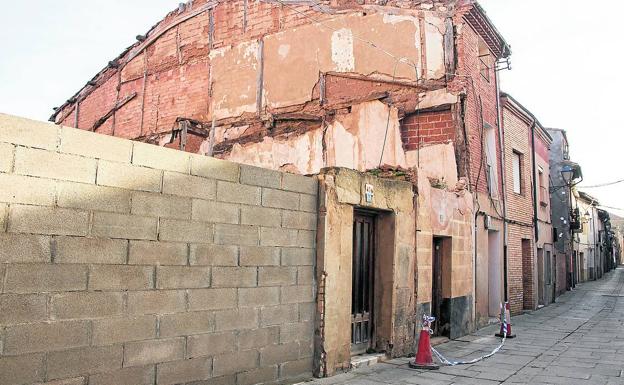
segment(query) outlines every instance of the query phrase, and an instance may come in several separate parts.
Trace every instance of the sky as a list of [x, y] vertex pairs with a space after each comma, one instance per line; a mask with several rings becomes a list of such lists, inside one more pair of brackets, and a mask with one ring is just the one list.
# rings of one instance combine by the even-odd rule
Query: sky
[[[501, 88], [533, 112], [544, 126], [566, 129], [568, 133], [571, 158], [582, 166], [584, 178], [580, 186], [606, 183], [624, 178], [624, 170], [620, 168], [624, 157], [624, 101], [620, 96], [624, 81], [619, 62], [624, 62], [624, 52], [620, 37], [621, 15], [624, 10], [624, 2], [611, 0], [592, 7], [591, 2], [576, 0], [480, 0], [482, 5], [512, 48], [512, 70], [501, 72]], [[46, 121], [52, 113], [52, 107], [61, 105], [124, 49], [135, 41], [135, 36], [145, 32], [178, 4], [178, 0], [39, 0], [6, 2], [0, 17], [0, 112]], [[599, 199], [603, 205], [624, 208], [624, 183], [609, 187], [584, 190]], [[624, 211], [614, 210], [615, 214], [624, 215]]]

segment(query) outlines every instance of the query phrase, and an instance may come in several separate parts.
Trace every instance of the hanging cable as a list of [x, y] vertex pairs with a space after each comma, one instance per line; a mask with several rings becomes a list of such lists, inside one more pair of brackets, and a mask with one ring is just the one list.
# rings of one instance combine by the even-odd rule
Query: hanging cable
[[623, 179], [612, 182], [610, 182], [601, 184], [586, 186], [579, 186], [579, 188], [587, 189], [588, 188], [597, 188], [610, 186], [622, 183], [624, 183], [624, 179]]

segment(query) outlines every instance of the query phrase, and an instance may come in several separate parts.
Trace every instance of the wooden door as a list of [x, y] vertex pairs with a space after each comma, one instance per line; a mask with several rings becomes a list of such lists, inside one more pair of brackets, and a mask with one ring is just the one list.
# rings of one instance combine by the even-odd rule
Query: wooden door
[[352, 286], [352, 291], [351, 354], [360, 354], [365, 352], [371, 348], [373, 333], [373, 322], [374, 264], [374, 241], [375, 237], [374, 230], [374, 216], [356, 213], [354, 217], [353, 234]]

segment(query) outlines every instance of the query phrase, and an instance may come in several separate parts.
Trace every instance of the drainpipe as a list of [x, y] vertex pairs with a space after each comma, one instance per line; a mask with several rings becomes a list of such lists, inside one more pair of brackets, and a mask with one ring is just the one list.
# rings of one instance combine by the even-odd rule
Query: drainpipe
[[533, 193], [533, 219], [535, 242], [535, 246], [539, 239], [538, 217], [537, 200], [537, 173], [535, 149], [535, 134], [536, 122], [534, 119], [531, 128], [532, 155], [532, 169], [533, 181], [532, 185]]
[[497, 126], [498, 124], [499, 138], [499, 145], [501, 152], [500, 168], [501, 172], [502, 191], [501, 198], [502, 196], [503, 222], [503, 267], [504, 275], [503, 279], [504, 293], [504, 302], [508, 302], [508, 245], [507, 214], [506, 197], [507, 189], [506, 191], [505, 158], [505, 151], [503, 139], [503, 133], [501, 113], [502, 114], [500, 103], [500, 87], [498, 71], [495, 70], [496, 94]]

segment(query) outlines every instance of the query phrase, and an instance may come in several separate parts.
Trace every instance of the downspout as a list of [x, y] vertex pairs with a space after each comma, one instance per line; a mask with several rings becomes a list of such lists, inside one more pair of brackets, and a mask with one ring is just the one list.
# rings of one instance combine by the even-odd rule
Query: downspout
[[504, 275], [503, 279], [504, 293], [504, 302], [508, 302], [508, 241], [507, 218], [507, 213], [506, 198], [507, 194], [505, 168], [506, 163], [505, 158], [505, 151], [503, 139], [502, 114], [500, 103], [500, 87], [498, 71], [495, 70], [496, 94], [497, 126], [498, 124], [499, 138], [499, 145], [501, 152], [500, 170], [501, 172], [502, 193], [503, 229], [503, 269]]
[[531, 128], [532, 155], [532, 171], [533, 179], [532, 183], [533, 195], [533, 219], [535, 242], [535, 246], [539, 239], [538, 215], [537, 200], [537, 173], [535, 149], [535, 134], [536, 122], [534, 119]]

